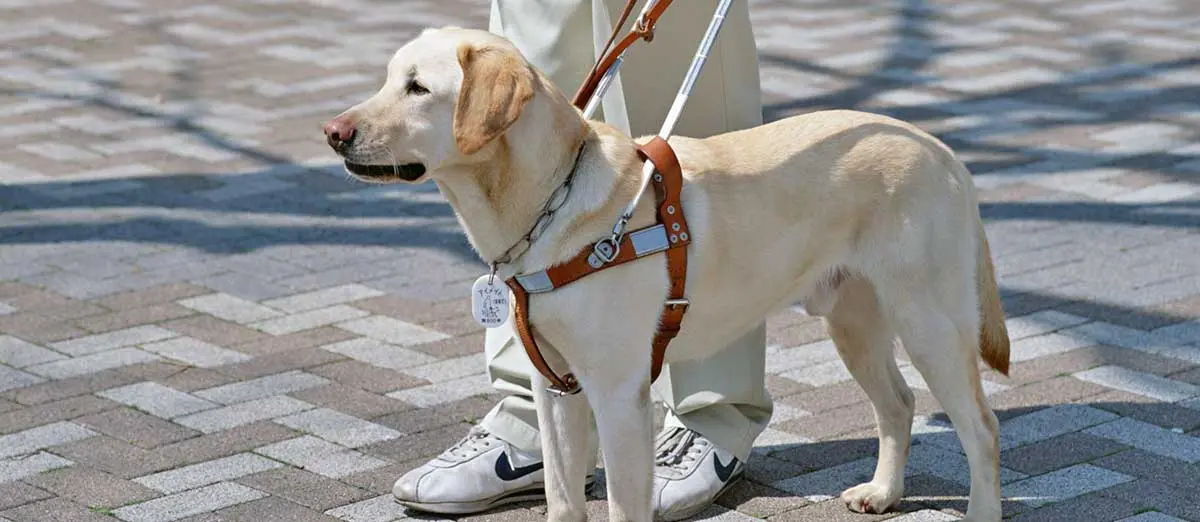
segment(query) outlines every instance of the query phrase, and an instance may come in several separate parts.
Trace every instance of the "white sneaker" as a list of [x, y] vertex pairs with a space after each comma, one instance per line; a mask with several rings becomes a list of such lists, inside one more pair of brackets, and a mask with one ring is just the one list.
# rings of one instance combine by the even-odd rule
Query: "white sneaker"
[[[393, 493], [397, 502], [409, 508], [441, 514], [468, 514], [481, 512], [501, 505], [545, 498], [542, 454], [523, 452], [477, 425], [460, 441], [432, 460], [400, 477], [393, 486]], [[589, 474], [586, 485], [590, 488], [594, 481], [594, 474]]]
[[683, 428], [665, 428], [656, 439], [655, 470], [653, 498], [655, 520], [672, 521], [688, 518], [705, 510], [744, 474], [744, 464], [731, 454], [717, 447], [697, 432]]

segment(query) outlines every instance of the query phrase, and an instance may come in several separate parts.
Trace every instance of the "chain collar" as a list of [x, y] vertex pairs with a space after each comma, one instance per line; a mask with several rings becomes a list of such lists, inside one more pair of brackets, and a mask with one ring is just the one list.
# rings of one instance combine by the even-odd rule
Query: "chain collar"
[[492, 275], [495, 274], [499, 265], [511, 263], [529, 250], [533, 244], [549, 226], [551, 220], [554, 215], [565, 203], [569, 195], [571, 187], [587, 142], [586, 137], [580, 145], [572, 167], [561, 185], [554, 190], [544, 205], [541, 213], [529, 231], [498, 258], [490, 263]]

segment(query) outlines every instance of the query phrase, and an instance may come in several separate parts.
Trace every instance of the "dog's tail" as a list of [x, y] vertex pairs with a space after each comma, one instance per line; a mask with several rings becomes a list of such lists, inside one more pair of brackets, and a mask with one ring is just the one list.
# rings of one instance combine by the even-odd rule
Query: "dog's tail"
[[988, 365], [1004, 375], [1008, 374], [1010, 358], [1010, 342], [1005, 323], [1005, 318], [995, 276], [989, 247], [982, 222], [977, 222], [978, 249], [977, 254], [977, 291], [980, 308], [980, 331], [979, 335], [981, 356]]

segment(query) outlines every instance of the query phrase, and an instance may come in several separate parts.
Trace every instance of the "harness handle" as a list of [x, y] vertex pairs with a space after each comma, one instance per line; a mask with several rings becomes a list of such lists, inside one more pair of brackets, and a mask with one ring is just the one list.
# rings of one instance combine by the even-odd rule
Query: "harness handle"
[[614, 48], [613, 44], [632, 11], [637, 0], [628, 0], [617, 23], [598, 60], [590, 71], [573, 98], [573, 105], [583, 111], [595, 93], [603, 78], [616, 73], [613, 67], [621, 58], [626, 49], [640, 38], [648, 42], [653, 40], [655, 26], [658, 20], [671, 4], [673, 0], [649, 0], [638, 19], [625, 37]]

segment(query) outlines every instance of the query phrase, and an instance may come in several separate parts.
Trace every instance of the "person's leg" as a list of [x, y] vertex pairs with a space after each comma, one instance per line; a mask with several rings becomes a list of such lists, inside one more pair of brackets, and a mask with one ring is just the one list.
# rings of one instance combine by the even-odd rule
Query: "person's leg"
[[[655, 514], [658, 519], [683, 519], [709, 506], [742, 472], [754, 441], [766, 427], [774, 410], [764, 384], [766, 328], [761, 324], [711, 358], [667, 365], [653, 389], [669, 410], [659, 441], [655, 491]], [[700, 138], [762, 124], [761, 99], [757, 54], [746, 1], [734, 1], [673, 134]], [[635, 136], [657, 133], [716, 8], [717, 0], [690, 0], [686, 6], [677, 3], [660, 18], [653, 42], [632, 45], [621, 70], [620, 83], [612, 88], [623, 95], [630, 133]], [[609, 12], [615, 19], [624, 3], [619, 0], [607, 0]], [[614, 113], [606, 98], [604, 108]]]

